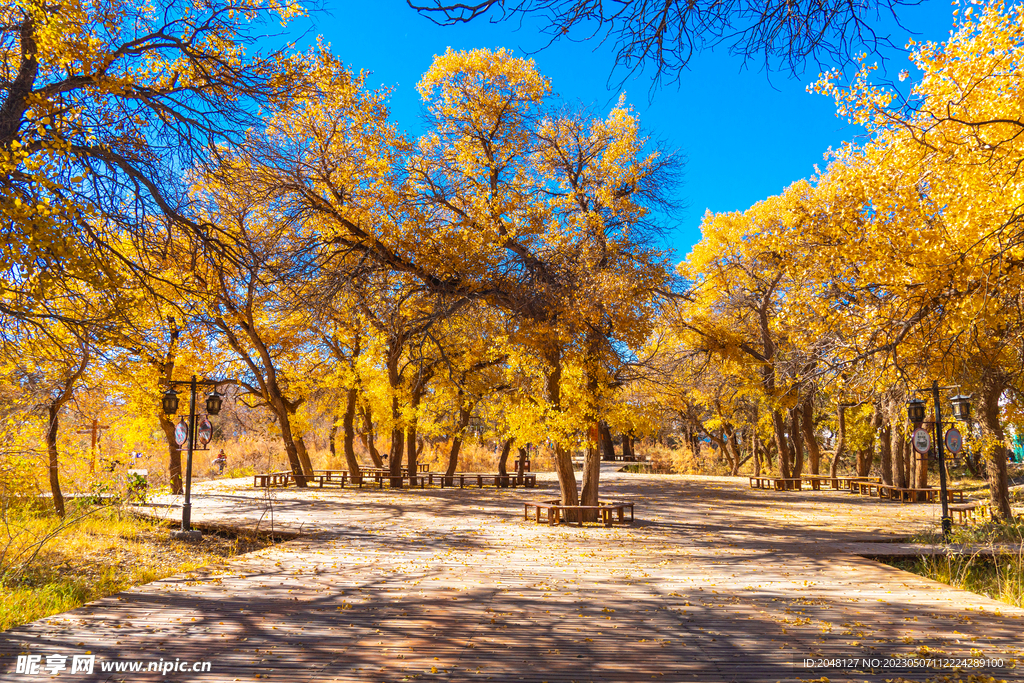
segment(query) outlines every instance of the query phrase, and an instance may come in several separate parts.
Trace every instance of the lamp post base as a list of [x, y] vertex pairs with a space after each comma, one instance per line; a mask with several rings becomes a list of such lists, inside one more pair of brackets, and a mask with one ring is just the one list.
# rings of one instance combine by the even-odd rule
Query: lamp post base
[[942, 517], [941, 522], [943, 538], [944, 542], [949, 543], [951, 539], [952, 532], [953, 526], [953, 519], [947, 515], [946, 517]]
[[170, 536], [172, 540], [179, 540], [189, 542], [198, 542], [202, 540], [203, 536], [201, 531], [193, 529], [188, 530], [176, 530], [171, 532]]

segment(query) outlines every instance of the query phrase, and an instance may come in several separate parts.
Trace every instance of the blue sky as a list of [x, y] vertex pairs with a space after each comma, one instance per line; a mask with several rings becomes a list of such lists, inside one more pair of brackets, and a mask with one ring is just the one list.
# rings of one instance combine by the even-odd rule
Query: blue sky
[[[665, 241], [681, 259], [700, 238], [699, 224], [706, 208], [714, 212], [741, 210], [810, 174], [828, 148], [863, 133], [836, 117], [831, 100], [805, 92], [805, 87], [817, 77], [816, 67], [796, 79], [786, 74], [745, 69], [742, 61], [723, 50], [700, 54], [676, 84], [663, 87], [649, 97], [650, 79], [644, 75], [622, 86], [649, 133], [687, 156], [682, 198], [688, 206], [677, 229]], [[492, 24], [485, 20], [455, 27], [440, 27], [409, 9], [403, 0], [368, 2], [325, 0], [325, 12], [315, 15], [310, 37], [321, 33], [336, 53], [353, 68], [371, 71], [370, 85], [394, 87], [391, 103], [394, 119], [409, 133], [419, 133], [421, 104], [414, 86], [436, 55], [450, 47], [457, 49], [508, 47], [520, 53], [536, 50], [548, 42], [534, 24], [511, 22]], [[561, 41], [533, 55], [541, 72], [552, 80], [554, 90], [565, 100], [606, 110], [617, 101], [619, 90], [608, 90], [614, 51], [593, 41], [579, 42]], [[925, 0], [918, 6], [904, 9], [900, 15], [904, 30], [890, 20], [881, 25], [894, 44], [902, 47], [913, 30], [915, 40], [945, 40], [953, 21], [948, 0]], [[905, 53], [889, 51], [887, 69], [892, 75], [909, 66]]]

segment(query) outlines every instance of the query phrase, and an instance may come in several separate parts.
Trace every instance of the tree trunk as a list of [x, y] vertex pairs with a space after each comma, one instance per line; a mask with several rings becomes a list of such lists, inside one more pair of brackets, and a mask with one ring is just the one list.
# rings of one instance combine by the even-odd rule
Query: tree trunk
[[864, 477], [869, 476], [873, 465], [875, 452], [873, 447], [859, 450], [857, 454], [856, 465], [857, 476]]
[[801, 407], [802, 414], [801, 425], [803, 434], [804, 444], [806, 448], [808, 459], [808, 466], [812, 475], [820, 475], [820, 463], [821, 451], [814, 431], [813, 408], [813, 397], [808, 396], [804, 401]]
[[374, 440], [372, 416], [369, 406], [365, 404], [361, 406], [361, 412], [363, 420], [363, 430], [361, 434], [361, 438], [364, 446], [369, 454], [374, 468], [383, 468], [383, 460], [375, 446]]
[[787, 478], [791, 478], [790, 456], [785, 429], [784, 419], [780, 411], [774, 410], [772, 413], [772, 420], [776, 447], [779, 458], [779, 469], [782, 477]]
[[[418, 467], [416, 446], [417, 436], [417, 428], [416, 419], [413, 418], [406, 430], [405, 440], [406, 440], [405, 448], [406, 466], [409, 477], [416, 477], [418, 472]], [[410, 479], [411, 485], [415, 486], [415, 479]]]
[[[354, 441], [355, 433], [354, 424], [358, 398], [357, 389], [353, 387], [346, 391], [346, 410], [343, 417], [344, 447], [345, 457], [350, 478], [357, 482], [361, 481], [361, 469], [354, 450]], [[337, 428], [336, 424], [332, 430], [332, 441]]]
[[[183, 495], [183, 488], [181, 450], [176, 442], [174, 434], [175, 424], [161, 409], [159, 413], [159, 423], [167, 444], [169, 457], [168, 465], [171, 493], [175, 495]], [[151, 357], [149, 362], [158, 370], [161, 384], [167, 384], [173, 377], [176, 362], [177, 346], [180, 332], [175, 318], [169, 316], [166, 320], [169, 327], [169, 339], [166, 353], [163, 360]]]
[[908, 488], [910, 482], [908, 456], [906, 450], [907, 442], [903, 428], [897, 429], [893, 453], [894, 477], [895, 485], [900, 488]]
[[830, 476], [834, 477], [838, 476], [838, 466], [842, 456], [844, 455], [845, 447], [846, 428], [845, 417], [845, 406], [839, 405], [837, 409], [837, 434], [835, 450], [832, 462], [830, 468]]
[[302, 451], [300, 457], [300, 439], [293, 436], [289, 412], [282, 398], [278, 395], [270, 402], [270, 406], [278, 420], [287, 457], [297, 486], [302, 487], [307, 487], [307, 477], [313, 473], [308, 465], [308, 457], [305, 453], [304, 444], [301, 445]]
[[887, 420], [882, 427], [879, 434], [880, 448], [881, 472], [882, 482], [887, 485], [892, 486], [894, 481], [893, 472], [892, 433], [891, 423]]
[[1012, 521], [1012, 511], [1009, 500], [1008, 485], [1008, 455], [1005, 440], [1005, 436], [999, 417], [999, 400], [1005, 388], [1005, 381], [999, 373], [988, 370], [983, 374], [981, 388], [981, 398], [978, 417], [982, 435], [982, 452], [987, 480], [989, 484], [993, 516], [1002, 521]]
[[409, 425], [407, 426], [405, 435], [406, 441], [405, 447], [406, 453], [406, 465], [411, 484], [414, 487], [417, 480], [414, 479], [418, 474], [417, 431], [418, 420], [417, 417], [417, 412], [420, 401], [420, 393], [414, 388], [410, 398], [411, 416]]
[[[598, 506], [599, 495], [600, 455], [599, 443], [601, 439], [599, 423], [594, 422], [590, 430], [592, 442], [588, 444], [584, 460], [581, 496], [581, 505], [588, 506]], [[588, 510], [583, 513], [583, 522], [596, 522], [598, 518], [598, 510]]]
[[417, 427], [418, 423], [418, 410], [424, 390], [431, 374], [421, 371], [410, 393], [410, 402], [411, 414], [410, 423], [406, 431], [406, 453], [408, 476], [414, 478], [410, 480], [414, 486], [418, 475]]
[[628, 433], [621, 434], [623, 458], [624, 460], [631, 459], [633, 455], [632, 445]]
[[[460, 407], [459, 418], [451, 446], [448, 463], [445, 474], [446, 482], [447, 485], [453, 485], [452, 478], [457, 469], [458, 463], [458, 459], [462, 443], [462, 437], [469, 423], [472, 412], [472, 406], [468, 407]], [[459, 396], [460, 402], [462, 397], [461, 391]]]
[[726, 442], [727, 447], [731, 450], [732, 454], [731, 463], [731, 476], [738, 476], [740, 467], [742, 463], [742, 459], [741, 450], [737, 442], [735, 430], [728, 435]]
[[857, 463], [857, 468], [858, 476], [869, 476], [875, 459], [875, 436], [882, 424], [882, 411], [878, 403], [873, 405], [873, 410], [870, 423], [872, 439], [868, 447], [858, 452]]
[[609, 426], [606, 422], [602, 421], [599, 424], [600, 437], [601, 455], [602, 460], [610, 461], [614, 461], [615, 457], [614, 449], [614, 445]]
[[171, 493], [175, 495], [183, 495], [183, 489], [181, 451], [175, 440], [175, 423], [168, 418], [161, 412], [159, 419], [160, 426], [164, 434], [166, 442], [168, 446], [169, 458], [169, 469]]
[[[554, 464], [560, 487], [560, 500], [562, 505], [573, 506], [579, 505], [579, 492], [571, 459], [571, 455], [560, 443], [556, 443], [555, 450]], [[562, 365], [560, 349], [555, 348], [547, 353], [547, 360], [552, 370], [548, 371], [546, 391], [549, 407], [555, 413], [561, 413], [561, 393]], [[575, 515], [571, 515], [566, 521], [579, 521], [574, 519]]]
[[[498, 473], [503, 477], [508, 476], [507, 465], [508, 457], [510, 453], [514, 438], [508, 438], [503, 442], [502, 447], [498, 461]], [[504, 480], [499, 480], [502, 487], [507, 486], [507, 482]]]
[[297, 455], [307, 477], [313, 477], [313, 469], [304, 440], [304, 436], [299, 436], [294, 438]]
[[913, 449], [910, 451], [912, 460], [912, 470], [911, 475], [912, 487], [921, 488], [927, 487], [927, 467], [923, 465], [926, 462], [927, 454], [922, 455]]
[[453, 485], [453, 477], [457, 470], [458, 464], [458, 459], [460, 452], [462, 443], [462, 439], [460, 435], [454, 435], [452, 441], [448, 461], [445, 473], [446, 484], [450, 486]]
[[732, 469], [732, 453], [726, 446], [726, 441], [723, 435], [724, 430], [715, 430], [717, 431], [707, 433], [707, 437], [711, 440], [713, 446], [725, 460], [731, 472]]
[[392, 425], [391, 440], [388, 461], [388, 466], [391, 488], [402, 488], [403, 484], [402, 478], [402, 472], [404, 444], [404, 429], [400, 426], [401, 418], [398, 395], [400, 379], [397, 373], [397, 361], [393, 364], [389, 362], [389, 375], [392, 399], [391, 398]]
[[285, 444], [285, 449], [291, 470], [298, 487], [306, 487], [308, 483], [299, 458], [297, 449], [293, 441], [289, 439]]
[[48, 470], [50, 487], [53, 499], [54, 508], [57, 515], [62, 518], [65, 516], [65, 507], [59, 477], [59, 461], [57, 445], [59, 426], [59, 412], [63, 404], [63, 400], [58, 403], [51, 403], [48, 407], [48, 422], [45, 436], [48, 454]]
[[912, 442], [909, 428], [903, 439], [903, 463], [905, 471], [905, 479], [907, 487], [913, 487], [915, 484], [914, 472], [915, 474], [914, 463], [915, 452], [912, 446]]
[[796, 408], [790, 409], [790, 437], [792, 445], [792, 454], [791, 477], [796, 478], [801, 477], [803, 472], [804, 458], [801, 423], [800, 417], [802, 413]]
[[403, 484], [402, 478], [402, 474], [404, 447], [404, 431], [400, 428], [396, 428], [392, 430], [391, 443], [389, 454], [388, 468], [390, 477], [390, 485], [394, 488], [402, 488]]
[[82, 354], [78, 367], [71, 370], [57, 394], [51, 397], [48, 407], [48, 419], [45, 437], [48, 454], [48, 476], [56, 514], [63, 519], [65, 515], [65, 507], [62, 491], [60, 486], [59, 469], [58, 437], [59, 431], [59, 414], [61, 409], [73, 396], [74, 387], [84, 372], [89, 362], [90, 355], [87, 350], [81, 349]]
[[757, 422], [755, 418], [752, 430], [751, 442], [751, 446], [754, 459], [754, 476], [757, 477], [761, 476], [761, 470], [762, 466], [758, 432], [757, 429]]
[[391, 418], [392, 428], [388, 467], [390, 476], [390, 485], [394, 488], [401, 488], [403, 484], [402, 479], [402, 461], [404, 441], [404, 429], [401, 423], [401, 414], [399, 404], [399, 394], [402, 378], [398, 368], [401, 352], [405, 342], [404, 336], [392, 337], [389, 342], [386, 362], [391, 399]]
[[912, 451], [914, 458], [914, 486], [918, 488], [926, 488], [928, 485], [928, 461], [929, 453], [921, 454], [914, 449]]

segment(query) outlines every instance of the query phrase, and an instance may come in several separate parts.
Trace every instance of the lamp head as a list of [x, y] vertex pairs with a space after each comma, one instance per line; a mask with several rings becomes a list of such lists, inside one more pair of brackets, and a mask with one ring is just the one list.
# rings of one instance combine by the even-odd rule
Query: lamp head
[[970, 402], [971, 396], [961, 394], [950, 398], [954, 417], [958, 420], [966, 422], [970, 420], [971, 407]]
[[222, 405], [222, 395], [214, 389], [214, 390], [207, 398], [206, 403], [206, 407], [208, 415], [215, 416], [219, 413]]
[[161, 402], [164, 413], [168, 415], [173, 415], [177, 413], [179, 402], [176, 390], [171, 386], [162, 396]]
[[926, 412], [925, 403], [922, 399], [913, 398], [907, 402], [907, 413], [910, 421], [916, 428], [924, 421]]

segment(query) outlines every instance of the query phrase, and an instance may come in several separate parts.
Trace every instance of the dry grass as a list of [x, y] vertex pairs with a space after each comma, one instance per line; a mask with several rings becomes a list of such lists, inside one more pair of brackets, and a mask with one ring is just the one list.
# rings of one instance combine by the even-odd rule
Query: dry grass
[[[77, 510], [78, 521], [63, 527], [52, 515], [26, 510], [8, 511], [4, 527], [0, 529], [0, 547], [4, 552], [0, 567], [0, 631], [53, 614], [69, 610], [88, 602], [150, 581], [219, 564], [226, 558], [269, 545], [269, 539], [252, 537], [229, 537], [206, 533], [201, 543], [184, 543], [169, 539], [169, 526], [125, 513], [115, 508]], [[55, 535], [32, 556], [36, 545], [56, 531]]]
[[653, 462], [658, 463], [658, 467], [667, 466], [670, 473], [703, 475], [724, 476], [729, 474], [729, 467], [717, 451], [710, 448], [701, 448], [699, 453], [693, 453], [688, 447], [683, 446], [673, 449], [657, 445], [643, 448], [643, 453]]
[[[1019, 607], [1024, 607], [1024, 520], [1019, 519], [1009, 523], [998, 523], [982, 520], [954, 527], [951, 543], [973, 547], [975, 552], [920, 557], [889, 563], [900, 568], [952, 586], [980, 594]], [[916, 542], [938, 544], [943, 541], [940, 534], [923, 534], [913, 538]], [[980, 550], [988, 551], [983, 555]]]

